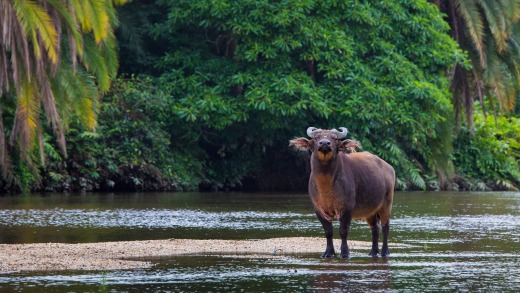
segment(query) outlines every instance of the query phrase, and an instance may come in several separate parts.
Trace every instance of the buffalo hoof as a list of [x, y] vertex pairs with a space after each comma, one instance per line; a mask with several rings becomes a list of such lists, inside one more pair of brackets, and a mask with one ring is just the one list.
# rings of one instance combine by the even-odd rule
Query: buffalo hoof
[[334, 252], [330, 253], [332, 252], [326, 252], [322, 254], [321, 257], [322, 258], [332, 258], [336, 255], [335, 254]]
[[378, 250], [372, 250], [368, 255], [373, 257], [378, 256], [379, 252]]
[[390, 256], [390, 254], [388, 250], [384, 251], [381, 253], [381, 257], [386, 258]]
[[348, 260], [350, 259], [350, 254], [348, 253], [344, 253], [339, 256], [342, 258]]

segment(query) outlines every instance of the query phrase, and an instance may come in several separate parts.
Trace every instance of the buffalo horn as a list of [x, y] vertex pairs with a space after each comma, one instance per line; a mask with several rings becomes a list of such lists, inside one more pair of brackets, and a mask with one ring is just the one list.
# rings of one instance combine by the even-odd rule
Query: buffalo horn
[[342, 131], [338, 131], [336, 130], [338, 137], [338, 139], [342, 139], [346, 137], [348, 133], [348, 130], [344, 127], [342, 127], [338, 128]]
[[306, 132], [307, 132], [307, 134], [310, 138], [314, 138], [314, 132], [318, 130], [317, 128], [313, 127], [309, 127]]

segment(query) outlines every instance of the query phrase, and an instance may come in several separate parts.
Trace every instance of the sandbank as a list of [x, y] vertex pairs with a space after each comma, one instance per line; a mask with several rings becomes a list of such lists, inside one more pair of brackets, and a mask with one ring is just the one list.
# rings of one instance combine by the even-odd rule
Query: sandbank
[[[325, 247], [325, 239], [317, 237], [291, 237], [289, 238], [276, 238], [256, 240], [210, 240], [176, 239], [132, 241], [86, 243], [71, 244], [61, 243], [11, 244], [0, 244], [0, 273], [27, 271], [72, 270], [108, 270], [152, 268], [154, 264], [151, 260], [155, 258], [182, 255], [242, 255], [254, 257], [263, 256], [276, 256], [290, 254], [316, 253], [317, 258]], [[348, 241], [351, 250], [370, 250], [370, 242]], [[335, 238], [334, 247], [339, 251], [340, 240]]]

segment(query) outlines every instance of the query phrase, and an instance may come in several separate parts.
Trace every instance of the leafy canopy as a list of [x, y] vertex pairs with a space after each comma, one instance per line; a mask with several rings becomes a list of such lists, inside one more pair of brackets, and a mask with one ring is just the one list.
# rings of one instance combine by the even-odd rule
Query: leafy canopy
[[[149, 33], [163, 49], [155, 53], [155, 72], [158, 76], [158, 84], [173, 98], [172, 111], [180, 121], [192, 124], [200, 133], [199, 142], [211, 158], [216, 157], [215, 150], [220, 150], [220, 157], [243, 166], [243, 146], [258, 149], [257, 157], [269, 153], [267, 148], [285, 146], [288, 138], [303, 133], [307, 126], [328, 127], [346, 126], [355, 139], [360, 139], [366, 150], [377, 153], [396, 167], [401, 181], [422, 188], [426, 185], [420, 175], [425, 170], [441, 172], [441, 166], [448, 166], [451, 132], [441, 125], [451, 122], [451, 108], [448, 81], [444, 75], [452, 64], [464, 61], [464, 55], [446, 33], [450, 29], [435, 6], [425, 1], [302, 1], [290, 0], [277, 2], [249, 0], [225, 1], [158, 1], [165, 14], [150, 21]], [[242, 131], [242, 139], [228, 133], [247, 126], [251, 131]], [[254, 171], [258, 164], [241, 171], [243, 175]], [[252, 140], [261, 147], [251, 146]]]

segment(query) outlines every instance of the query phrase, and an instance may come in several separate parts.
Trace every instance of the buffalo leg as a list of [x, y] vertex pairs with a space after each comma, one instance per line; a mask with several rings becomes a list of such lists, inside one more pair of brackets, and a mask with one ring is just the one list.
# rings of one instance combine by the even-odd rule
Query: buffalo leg
[[340, 226], [339, 230], [341, 238], [341, 252], [340, 256], [343, 258], [349, 259], [350, 257], [347, 241], [348, 234], [352, 218], [352, 216], [350, 212], [345, 212], [340, 219]]
[[372, 248], [369, 254], [371, 256], [377, 256], [379, 253], [378, 243], [379, 239], [380, 229], [377, 215], [372, 216], [366, 219], [366, 220], [369, 226], [370, 226], [372, 239]]
[[331, 222], [326, 219], [318, 212], [316, 212], [316, 214], [323, 227], [325, 233], [326, 241], [327, 239], [327, 244], [325, 252], [320, 256], [323, 258], [329, 258], [334, 256], [335, 252], [333, 244], [333, 227], [332, 222]]
[[384, 257], [388, 257], [390, 253], [389, 254], [388, 241], [388, 237], [390, 225], [389, 224], [389, 219], [384, 223], [382, 223], [382, 227], [383, 241], [381, 256]]
[[379, 211], [380, 220], [382, 228], [383, 241], [381, 255], [383, 257], [388, 257], [389, 255], [388, 240], [390, 225], [390, 216], [392, 208], [393, 194], [393, 190], [392, 188], [388, 194], [387, 194], [384, 207]]
[[390, 216], [391, 204], [388, 208], [381, 210], [379, 214], [382, 228], [383, 241], [381, 255], [383, 257], [389, 257], [388, 239], [390, 224]]

